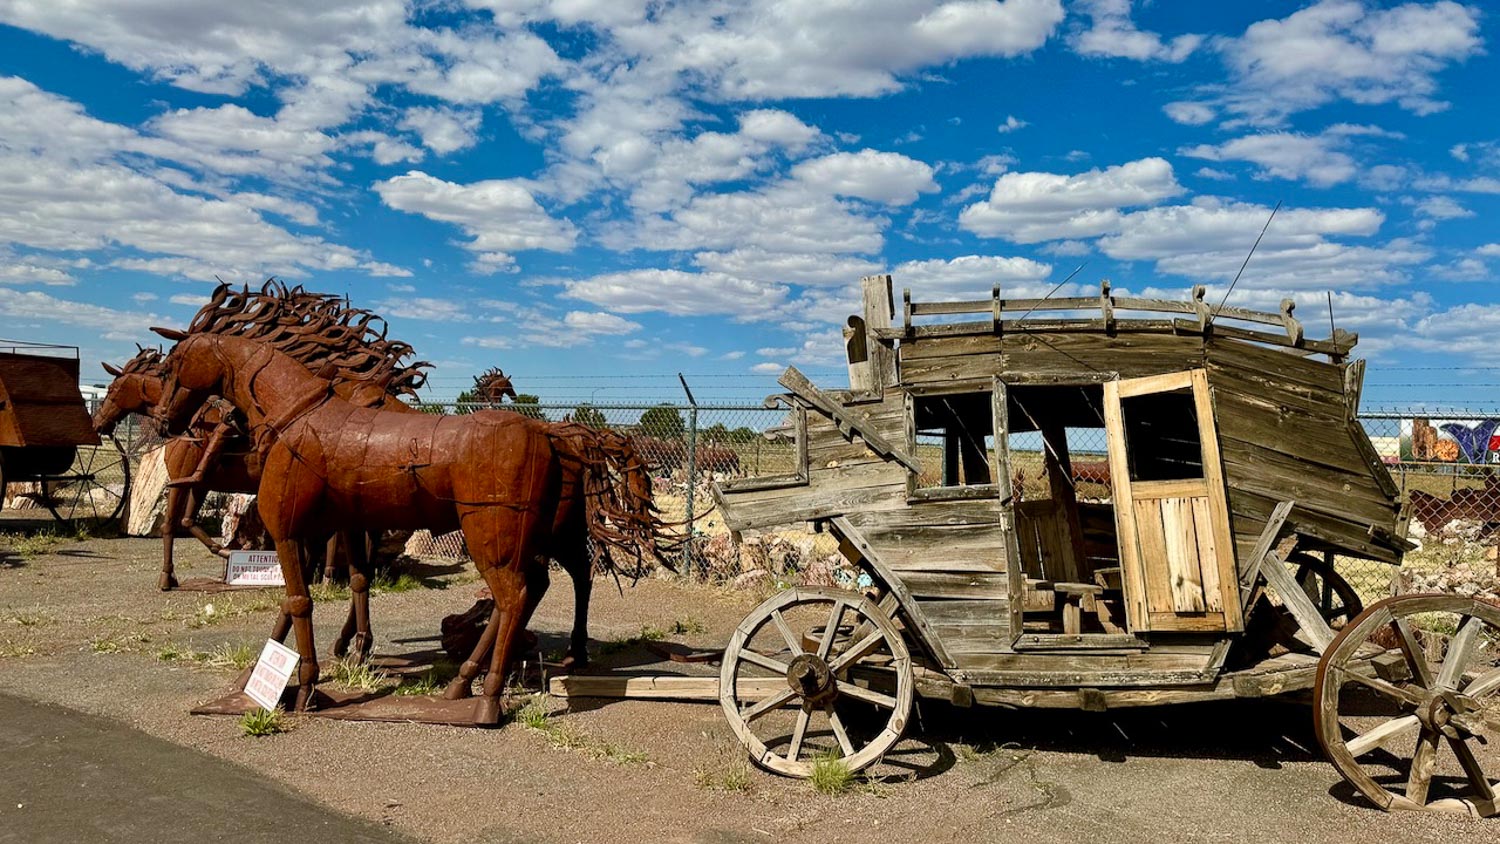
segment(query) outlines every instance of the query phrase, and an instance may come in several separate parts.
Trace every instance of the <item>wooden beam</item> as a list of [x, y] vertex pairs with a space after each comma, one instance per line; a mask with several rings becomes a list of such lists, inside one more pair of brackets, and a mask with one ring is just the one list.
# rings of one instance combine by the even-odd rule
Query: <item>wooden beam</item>
[[1300, 631], [1320, 654], [1329, 646], [1335, 635], [1315, 605], [1287, 568], [1279, 555], [1274, 552], [1266, 556], [1261, 572], [1297, 622]]
[[1239, 578], [1242, 601], [1247, 598], [1256, 583], [1263, 561], [1272, 551], [1278, 539], [1284, 524], [1295, 504], [1293, 500], [1284, 500], [1276, 505], [1269, 518], [1250, 555], [1243, 562], [1243, 567]]
[[846, 407], [834, 397], [816, 387], [809, 379], [794, 367], [789, 366], [779, 380], [780, 384], [814, 407], [832, 418], [845, 435], [858, 434], [870, 449], [881, 455], [892, 458], [914, 472], [920, 472], [920, 466], [915, 457], [877, 432], [874, 423], [862, 412]]
[[[714, 676], [655, 675], [613, 673], [606, 675], [569, 675], [550, 678], [549, 693], [562, 698], [579, 697], [618, 699], [631, 699], [718, 702], [720, 686], [719, 678]], [[738, 684], [739, 693], [746, 698], [762, 697], [773, 692], [786, 688], [786, 679], [779, 677], [741, 679]]]
[[886, 564], [859, 530], [843, 515], [830, 521], [833, 533], [855, 550], [875, 574], [882, 580], [896, 598], [914, 636], [940, 665], [951, 668], [955, 663], [942, 641], [898, 574]]

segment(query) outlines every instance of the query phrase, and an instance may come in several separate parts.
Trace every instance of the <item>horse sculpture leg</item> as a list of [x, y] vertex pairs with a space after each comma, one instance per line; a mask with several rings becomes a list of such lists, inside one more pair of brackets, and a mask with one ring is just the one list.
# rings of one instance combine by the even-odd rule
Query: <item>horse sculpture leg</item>
[[163, 561], [157, 587], [162, 591], [169, 591], [178, 587], [179, 583], [174, 574], [174, 543], [182, 513], [185, 491], [177, 487], [169, 487], [167, 491], [165, 510], [161, 534], [163, 541]]
[[369, 607], [369, 585], [373, 577], [373, 567], [362, 533], [350, 531], [344, 534], [349, 564], [349, 578], [351, 593], [351, 607], [356, 622], [352, 645], [354, 658], [361, 663], [367, 661], [373, 648], [373, 636], [371, 629]]
[[491, 610], [490, 617], [479, 639], [468, 658], [461, 664], [458, 673], [445, 689], [443, 697], [449, 700], [457, 700], [469, 697], [472, 693], [472, 683], [479, 673], [481, 666], [481, 661], [493, 648], [499, 627], [499, 610]]
[[571, 633], [569, 651], [562, 664], [563, 668], [571, 671], [584, 668], [589, 664], [588, 643], [588, 617], [592, 588], [592, 566], [586, 550], [581, 550], [570, 560], [562, 563], [571, 576], [575, 598], [574, 621]]
[[489, 670], [483, 684], [483, 696], [476, 700], [473, 718], [476, 725], [493, 725], [499, 722], [501, 708], [500, 701], [507, 669], [515, 642], [522, 629], [521, 620], [528, 594], [526, 576], [514, 567], [490, 567], [483, 572], [496, 601], [496, 609], [490, 625], [496, 629]]
[[312, 624], [313, 604], [304, 575], [300, 545], [296, 540], [278, 539], [275, 544], [286, 584], [286, 596], [282, 604], [282, 612], [290, 618], [300, 660], [298, 671], [299, 684], [294, 711], [303, 712], [313, 707], [319, 670]]

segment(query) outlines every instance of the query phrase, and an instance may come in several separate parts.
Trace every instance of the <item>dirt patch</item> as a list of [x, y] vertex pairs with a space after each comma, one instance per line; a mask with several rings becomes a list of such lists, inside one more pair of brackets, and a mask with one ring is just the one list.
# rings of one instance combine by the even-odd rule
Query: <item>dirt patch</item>
[[[1317, 753], [1308, 707], [1281, 701], [1098, 714], [964, 710], [922, 702], [909, 735], [873, 779], [838, 797], [748, 767], [716, 705], [600, 701], [548, 702], [541, 720], [519, 718], [494, 731], [296, 718], [289, 733], [246, 739], [233, 718], [191, 717], [188, 709], [221, 693], [233, 677], [236, 649], [259, 647], [270, 625], [275, 593], [209, 595], [154, 591], [160, 544], [152, 540], [63, 541], [43, 549], [0, 547], [0, 670], [14, 693], [122, 721], [148, 733], [246, 766], [322, 804], [430, 841], [890, 842], [917, 838], [960, 841], [1142, 841], [1259, 838], [1290, 840], [1493, 841], [1497, 825], [1424, 815], [1387, 815], [1362, 805]], [[692, 646], [718, 645], [762, 595], [649, 579], [620, 593], [609, 580], [597, 584], [591, 620], [598, 669], [656, 665], [644, 641], [660, 637]], [[437, 562], [412, 572], [424, 588], [378, 593], [371, 599], [378, 654], [434, 648], [441, 616], [468, 608], [478, 579], [465, 566]], [[544, 650], [564, 649], [572, 619], [571, 591], [559, 573], [533, 624]], [[342, 597], [332, 594], [314, 613], [320, 650], [325, 653], [343, 613]], [[185, 541], [177, 550], [186, 577], [212, 575], [219, 564]]]

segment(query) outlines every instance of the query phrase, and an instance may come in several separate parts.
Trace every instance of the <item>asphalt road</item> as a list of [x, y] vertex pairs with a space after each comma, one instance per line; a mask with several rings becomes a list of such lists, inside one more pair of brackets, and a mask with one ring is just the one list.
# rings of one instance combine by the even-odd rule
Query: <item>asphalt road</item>
[[323, 844], [344, 842], [407, 841], [385, 829], [353, 819], [312, 803], [248, 769], [154, 737], [115, 721], [0, 694], [0, 842], [154, 842], [158, 843], [219, 841], [254, 842], [317, 841]]

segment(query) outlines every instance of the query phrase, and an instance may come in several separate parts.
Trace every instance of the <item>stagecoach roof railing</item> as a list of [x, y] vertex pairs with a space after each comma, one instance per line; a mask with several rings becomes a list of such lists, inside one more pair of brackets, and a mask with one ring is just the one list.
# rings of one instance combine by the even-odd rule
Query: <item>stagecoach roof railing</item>
[[[1335, 328], [1331, 338], [1323, 340], [1306, 339], [1301, 322], [1293, 315], [1297, 303], [1290, 299], [1282, 299], [1278, 313], [1228, 306], [1217, 307], [1205, 301], [1206, 286], [1194, 285], [1189, 301], [1151, 299], [1114, 295], [1109, 281], [1102, 282], [1099, 296], [1042, 298], [1002, 298], [1000, 285], [994, 285], [989, 299], [925, 302], [913, 301], [910, 288], [903, 289], [899, 325], [873, 330], [875, 338], [885, 341], [977, 334], [1037, 331], [1083, 332], [1113, 332], [1118, 330], [1187, 334], [1208, 334], [1284, 347], [1290, 347], [1340, 358], [1349, 354], [1359, 335]], [[988, 314], [990, 320], [916, 325], [913, 320], [922, 316]], [[1086, 310], [1099, 314], [1087, 319], [1029, 319], [1033, 313]], [[1222, 324], [1221, 320], [1280, 327], [1280, 333]], [[1168, 319], [1133, 318], [1129, 314], [1170, 314]], [[1004, 319], [1007, 313], [1022, 314], [1022, 319]]]

